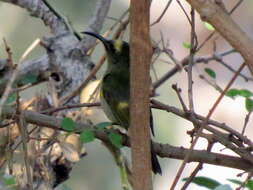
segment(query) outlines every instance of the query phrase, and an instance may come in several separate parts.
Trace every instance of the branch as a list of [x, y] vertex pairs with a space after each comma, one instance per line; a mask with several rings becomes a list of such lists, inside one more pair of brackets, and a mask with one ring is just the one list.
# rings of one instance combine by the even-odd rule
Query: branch
[[130, 7], [130, 77], [130, 128], [131, 150], [133, 172], [133, 189], [138, 190], [143, 189], [148, 190], [152, 190], [151, 162], [151, 156], [150, 135], [149, 131], [150, 121], [149, 94], [150, 86], [150, 74], [149, 76], [151, 59], [151, 45], [149, 29], [150, 13], [150, 0], [142, 0], [136, 1], [132, 0]]
[[187, 0], [189, 4], [191, 4], [192, 7], [197, 10], [203, 20], [208, 22], [213, 25], [218, 32], [241, 54], [248, 66], [250, 71], [252, 75], [253, 73], [253, 42], [245, 32], [241, 30], [241, 29], [232, 19], [229, 15], [229, 14], [225, 12], [223, 8], [215, 4], [213, 1], [209, 0]]
[[[93, 17], [90, 19], [88, 27], [87, 26], [86, 31], [90, 31], [92, 32], [99, 33], [101, 30], [104, 22], [109, 10], [111, 2], [111, 0], [101, 0], [97, 2], [97, 4], [96, 9], [95, 9]], [[92, 37], [87, 37], [81, 41], [82, 46], [81, 49], [83, 49], [84, 52], [87, 52], [90, 48], [94, 46], [96, 42], [96, 39]]]
[[54, 35], [58, 35], [67, 32], [69, 32], [68, 25], [65, 21], [64, 23], [64, 19], [57, 17], [54, 12], [50, 11], [50, 9], [45, 5], [43, 1], [25, 0], [0, 0], [7, 3], [11, 3], [15, 5], [19, 6], [26, 9], [28, 11], [34, 16], [41, 19], [44, 23], [45, 25], [50, 27], [51, 30]]
[[[210, 153], [206, 151], [202, 150], [193, 150], [190, 155], [189, 162], [201, 162], [221, 166], [238, 169], [246, 171], [250, 171], [253, 166], [250, 162], [244, 159], [238, 157], [225, 155], [225, 154], [214, 153]], [[60, 126], [62, 119], [51, 116], [46, 115], [31, 111], [23, 111], [23, 117], [26, 122], [37, 125], [41, 127], [46, 127], [58, 130], [64, 130]], [[166, 158], [170, 158], [183, 160], [190, 150], [182, 147], [177, 147], [166, 144], [153, 143], [153, 147], [155, 152], [161, 157]], [[108, 135], [108, 130], [95, 130], [91, 125], [80, 123], [76, 123], [76, 128], [75, 133], [79, 133], [85, 129], [91, 129], [95, 131], [95, 137], [103, 141], [109, 142]], [[10, 119], [14, 119], [18, 117], [15, 112], [15, 109], [10, 107], [5, 107], [3, 110], [3, 114], [6, 118]], [[123, 145], [128, 146], [129, 148], [130, 144], [129, 139], [126, 135], [122, 135], [123, 139]], [[0, 156], [0, 160], [2, 159]]]

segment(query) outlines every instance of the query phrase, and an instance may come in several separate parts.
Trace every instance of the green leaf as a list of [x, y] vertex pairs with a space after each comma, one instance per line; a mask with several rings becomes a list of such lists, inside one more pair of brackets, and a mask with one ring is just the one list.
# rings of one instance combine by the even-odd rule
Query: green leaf
[[251, 190], [253, 190], [253, 180], [248, 180], [247, 185], [246, 183], [246, 187], [247, 187]]
[[249, 98], [246, 98], [245, 102], [245, 106], [248, 112], [249, 112], [253, 111], [253, 100]]
[[17, 97], [17, 94], [15, 93], [13, 93], [9, 95], [5, 103], [6, 104], [10, 104], [16, 101]]
[[80, 135], [80, 139], [82, 143], [86, 143], [94, 141], [95, 138], [94, 133], [92, 130], [84, 130]]
[[115, 147], [119, 148], [123, 147], [122, 142], [122, 136], [118, 134], [114, 133], [110, 132], [112, 133], [109, 133], [108, 137], [110, 141]]
[[191, 48], [191, 44], [186, 42], [183, 42], [183, 47], [187, 49], [190, 49]]
[[209, 30], [212, 31], [216, 30], [215, 29], [212, 25], [207, 22], [204, 22], [204, 26]]
[[238, 185], [243, 185], [243, 186], [243, 187], [247, 187], [249, 190], [253, 190], [253, 180], [248, 180], [248, 182], [244, 185], [243, 184], [243, 182], [235, 179], [226, 179], [229, 181], [233, 183]]
[[231, 89], [227, 91], [226, 96], [230, 96], [228, 97], [234, 98], [239, 95], [240, 95], [240, 90], [236, 89]]
[[95, 128], [99, 129], [103, 129], [107, 128], [107, 127], [112, 125], [112, 122], [102, 122], [97, 124], [96, 123]]
[[71, 118], [65, 117], [61, 122], [61, 127], [65, 130], [70, 132], [74, 130], [75, 128], [75, 124], [73, 120]]
[[27, 84], [31, 84], [37, 82], [37, 76], [33, 74], [29, 74], [25, 75], [25, 76], [21, 78], [20, 83], [23, 85]]
[[206, 68], [204, 69], [205, 71], [210, 77], [215, 79], [216, 78], [216, 74], [213, 70], [209, 68]]
[[16, 180], [15, 180], [14, 176], [6, 174], [3, 175], [3, 180], [4, 184], [8, 186], [12, 186], [16, 184]]
[[240, 91], [239, 89], [240, 96], [247, 98], [251, 97], [253, 94], [252, 92], [246, 89], [241, 89]]
[[220, 185], [217, 187], [213, 189], [215, 190], [231, 190], [233, 189], [229, 186], [231, 185], [224, 184], [226, 185]]
[[[207, 177], [201, 176], [197, 176], [199, 177], [195, 177], [192, 181], [192, 183], [193, 183], [200, 186], [205, 187], [209, 189], [213, 189], [219, 186], [220, 184], [219, 182], [213, 179]], [[185, 181], [189, 178], [185, 178], [183, 180]]]

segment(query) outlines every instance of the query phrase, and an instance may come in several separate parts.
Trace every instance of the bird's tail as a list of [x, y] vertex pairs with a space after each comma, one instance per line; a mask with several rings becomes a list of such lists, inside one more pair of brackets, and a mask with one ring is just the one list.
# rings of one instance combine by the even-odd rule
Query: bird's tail
[[162, 172], [161, 167], [156, 154], [153, 149], [151, 145], [151, 156], [152, 170], [154, 174], [158, 174], [162, 175]]

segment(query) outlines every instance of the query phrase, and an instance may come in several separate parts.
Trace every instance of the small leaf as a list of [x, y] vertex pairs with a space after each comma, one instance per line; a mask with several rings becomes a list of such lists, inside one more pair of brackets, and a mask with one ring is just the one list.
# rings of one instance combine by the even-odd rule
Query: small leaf
[[[213, 179], [207, 177], [201, 176], [197, 176], [199, 177], [195, 177], [192, 181], [192, 183], [196, 184], [197, 185], [205, 187], [209, 189], [213, 189], [219, 186], [220, 184], [219, 182]], [[185, 178], [183, 180], [185, 181], [189, 178]]]
[[3, 177], [3, 181], [6, 186], [12, 186], [16, 184], [16, 180], [15, 180], [14, 176], [6, 174], [4, 174]]
[[86, 143], [91, 142], [95, 139], [94, 132], [90, 130], [84, 130], [80, 135], [80, 140], [82, 143]]
[[251, 190], [253, 190], [253, 180], [248, 180], [247, 185], [246, 183], [246, 187], [247, 187]]
[[209, 23], [207, 22], [204, 22], [204, 25], [208, 30], [213, 31], [216, 29]]
[[216, 78], [216, 74], [213, 70], [209, 68], [206, 68], [204, 69], [207, 74], [211, 77], [215, 79]]
[[68, 160], [72, 162], [78, 162], [80, 160], [80, 156], [79, 156], [78, 152], [74, 146], [75, 145], [65, 142], [60, 142], [59, 145], [61, 147], [64, 157]]
[[118, 134], [114, 133], [109, 133], [108, 137], [111, 142], [115, 147], [120, 148], [123, 146], [122, 143], [122, 136]]
[[16, 101], [17, 97], [17, 94], [15, 93], [13, 93], [9, 95], [5, 103], [6, 104], [10, 104]]
[[75, 124], [73, 120], [70, 118], [66, 117], [62, 120], [61, 125], [61, 127], [65, 130], [70, 132], [74, 130], [75, 128]]
[[112, 125], [112, 122], [102, 122], [97, 124], [94, 126], [98, 129], [104, 129]]
[[25, 75], [22, 79], [21, 77], [20, 83], [23, 85], [30, 84], [37, 82], [37, 76], [33, 74], [29, 74]]
[[186, 42], [183, 42], [183, 47], [187, 49], [190, 49], [191, 48], [191, 44]]
[[252, 96], [253, 94], [252, 92], [246, 89], [241, 89], [240, 91], [239, 89], [240, 96], [242, 96], [246, 98], [248, 98]]
[[248, 112], [249, 112], [253, 111], [253, 100], [249, 98], [246, 98], [245, 102], [245, 106]]
[[232, 189], [229, 185], [225, 184], [226, 185], [220, 185], [217, 187], [213, 189], [215, 190], [232, 190]]
[[236, 89], [231, 89], [227, 91], [226, 96], [230, 96], [228, 97], [234, 98], [239, 95], [240, 95], [240, 90]]

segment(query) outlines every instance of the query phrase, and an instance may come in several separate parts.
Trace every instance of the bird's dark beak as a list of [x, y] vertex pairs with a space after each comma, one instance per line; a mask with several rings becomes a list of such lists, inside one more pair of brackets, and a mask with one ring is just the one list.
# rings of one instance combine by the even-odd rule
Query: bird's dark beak
[[102, 36], [96, 33], [90, 32], [88, 32], [84, 31], [86, 32], [81, 32], [81, 33], [89, 35], [94, 37], [101, 41], [107, 50], [109, 47], [108, 48], [109, 43], [109, 40], [108, 40]]

